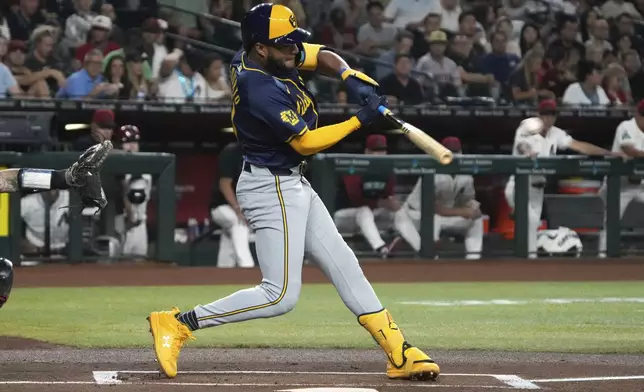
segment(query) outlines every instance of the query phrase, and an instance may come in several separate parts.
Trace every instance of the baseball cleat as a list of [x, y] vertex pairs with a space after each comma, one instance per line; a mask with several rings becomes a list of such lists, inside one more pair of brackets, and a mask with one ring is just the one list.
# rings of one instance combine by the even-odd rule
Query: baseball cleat
[[150, 331], [153, 337], [155, 353], [161, 372], [169, 378], [176, 377], [178, 368], [177, 364], [181, 349], [188, 339], [193, 340], [195, 339], [189, 329], [183, 324], [176, 319], [176, 315], [180, 313], [179, 309], [175, 307], [170, 311], [152, 312], [147, 319], [150, 325]]
[[418, 348], [409, 346], [403, 352], [404, 361], [402, 367], [395, 367], [391, 361], [387, 361], [386, 373], [389, 379], [394, 379], [424, 381], [433, 381], [440, 375], [440, 367], [426, 354], [419, 349]]

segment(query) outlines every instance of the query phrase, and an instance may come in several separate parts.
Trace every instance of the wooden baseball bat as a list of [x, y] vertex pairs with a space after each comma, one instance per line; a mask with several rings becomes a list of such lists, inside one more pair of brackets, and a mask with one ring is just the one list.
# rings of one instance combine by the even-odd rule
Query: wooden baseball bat
[[451, 151], [438, 142], [423, 131], [418, 128], [395, 116], [390, 110], [383, 106], [379, 106], [379, 110], [385, 118], [401, 127], [401, 129], [407, 138], [415, 145], [438, 161], [443, 165], [447, 165], [451, 163], [453, 159], [453, 155]]

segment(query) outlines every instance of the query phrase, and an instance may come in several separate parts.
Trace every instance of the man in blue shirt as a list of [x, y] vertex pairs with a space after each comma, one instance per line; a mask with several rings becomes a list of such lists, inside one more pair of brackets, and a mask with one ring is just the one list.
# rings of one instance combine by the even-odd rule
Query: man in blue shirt
[[7, 66], [0, 62], [0, 99], [4, 99], [8, 98], [15, 97], [22, 95], [23, 93], [17, 84], [16, 80]]
[[102, 52], [97, 49], [93, 49], [85, 56], [84, 63], [84, 68], [76, 72], [69, 76], [64, 86], [56, 93], [56, 98], [81, 99], [85, 99], [100, 98], [106, 95], [113, 95], [118, 91], [119, 87], [118, 85], [107, 83], [101, 73], [102, 68], [103, 56]]
[[514, 54], [507, 53], [506, 49], [508, 40], [506, 36], [503, 32], [495, 32], [492, 37], [491, 45], [492, 47], [492, 52], [482, 57], [478, 67], [479, 68], [478, 73], [485, 74], [492, 74], [499, 83], [503, 86], [507, 84], [510, 75], [520, 62], [520, 58]]

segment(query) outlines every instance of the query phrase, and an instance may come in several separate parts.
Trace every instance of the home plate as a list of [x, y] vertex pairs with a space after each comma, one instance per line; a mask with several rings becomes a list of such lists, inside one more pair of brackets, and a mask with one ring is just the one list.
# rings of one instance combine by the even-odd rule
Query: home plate
[[341, 388], [325, 387], [320, 388], [308, 388], [294, 389], [280, 390], [275, 392], [379, 392], [375, 389], [355, 388]]

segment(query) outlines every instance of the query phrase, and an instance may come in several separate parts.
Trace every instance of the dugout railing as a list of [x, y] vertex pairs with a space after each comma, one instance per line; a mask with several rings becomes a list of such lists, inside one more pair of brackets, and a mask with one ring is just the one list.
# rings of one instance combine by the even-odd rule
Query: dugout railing
[[620, 194], [620, 176], [644, 175], [644, 159], [624, 159], [616, 157], [558, 156], [536, 159], [503, 155], [457, 155], [451, 164], [443, 166], [427, 155], [397, 155], [317, 154], [310, 164], [312, 173], [311, 177], [313, 185], [332, 215], [336, 209], [335, 203], [339, 176], [346, 174], [357, 174], [377, 171], [385, 173], [391, 172], [398, 176], [422, 176], [422, 212], [420, 228], [422, 242], [420, 257], [433, 259], [436, 254], [435, 243], [431, 240], [434, 236], [434, 216], [435, 190], [434, 175], [438, 173], [451, 174], [492, 175], [514, 175], [516, 183], [515, 198], [516, 209], [514, 215], [515, 224], [514, 255], [523, 258], [528, 257], [528, 196], [530, 175], [585, 176], [605, 176], [607, 182], [606, 213], [607, 243], [607, 257], [620, 257], [620, 218], [619, 214]]
[[[176, 159], [173, 154], [161, 153], [146, 153], [124, 154], [112, 153], [104, 163], [100, 174], [104, 188], [115, 181], [116, 176], [127, 174], [137, 175], [152, 174], [154, 185], [153, 198], [156, 194], [156, 233], [155, 260], [164, 261], [175, 261], [174, 232], [176, 225], [176, 199], [175, 192], [176, 170]], [[21, 259], [22, 227], [20, 193], [0, 195], [0, 256], [9, 258], [20, 266]], [[23, 154], [11, 152], [0, 152], [0, 165], [4, 168], [18, 168], [23, 167], [61, 169], [69, 167], [78, 157], [77, 152], [50, 152]], [[70, 194], [68, 261], [73, 263], [94, 258], [83, 254], [83, 242], [82, 213], [80, 196], [72, 190]], [[111, 232], [114, 228], [115, 204], [110, 201], [103, 212], [104, 231]]]

